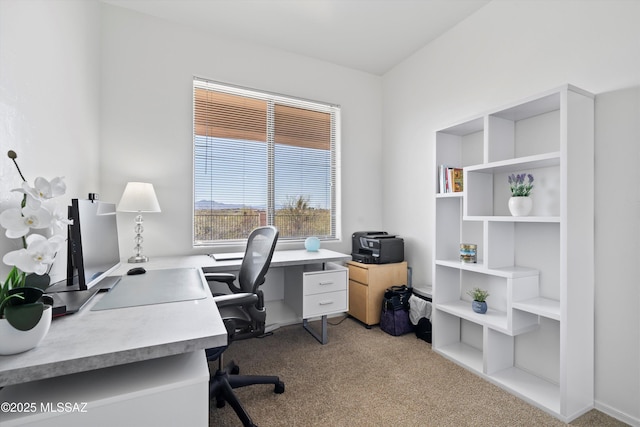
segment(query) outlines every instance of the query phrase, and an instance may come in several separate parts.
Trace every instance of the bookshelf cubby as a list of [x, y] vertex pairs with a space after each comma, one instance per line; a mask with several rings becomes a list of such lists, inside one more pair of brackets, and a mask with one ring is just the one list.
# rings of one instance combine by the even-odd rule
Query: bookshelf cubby
[[[459, 193], [440, 193], [441, 183], [436, 178], [435, 221], [435, 258], [433, 272], [433, 347], [435, 351], [567, 423], [593, 408], [594, 400], [594, 226], [593, 166], [594, 158], [594, 96], [569, 84], [559, 88], [460, 122], [436, 132], [435, 158], [436, 170], [443, 166], [463, 169], [463, 191]], [[507, 177], [513, 173], [531, 173], [535, 179], [532, 194], [534, 206], [529, 216], [512, 217], [507, 206], [510, 193]], [[467, 291], [474, 287], [488, 289], [487, 314], [473, 313]], [[460, 243], [476, 243], [478, 255], [476, 264], [461, 263], [459, 259]]]

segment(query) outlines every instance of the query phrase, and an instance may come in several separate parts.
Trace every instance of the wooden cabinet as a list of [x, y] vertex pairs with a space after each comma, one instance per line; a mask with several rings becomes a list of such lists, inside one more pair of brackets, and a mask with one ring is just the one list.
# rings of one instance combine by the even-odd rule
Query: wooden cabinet
[[[435, 212], [433, 350], [561, 419], [567, 423], [592, 408], [594, 403], [594, 165], [594, 100], [591, 94], [568, 85], [445, 128], [436, 133], [436, 168], [463, 168], [463, 192], [447, 192], [440, 179], [436, 180]], [[535, 178], [532, 194], [533, 209], [528, 216], [511, 216], [507, 207], [510, 195], [509, 174], [532, 174]], [[489, 291], [488, 311], [485, 315], [472, 312], [468, 290], [479, 287]], [[477, 263], [462, 263], [458, 256], [461, 243], [477, 243]]]
[[348, 313], [368, 326], [374, 325], [380, 323], [381, 306], [384, 293], [387, 288], [394, 285], [407, 285], [407, 262], [387, 264], [365, 264], [353, 261], [350, 261], [346, 263], [349, 270], [349, 309]]

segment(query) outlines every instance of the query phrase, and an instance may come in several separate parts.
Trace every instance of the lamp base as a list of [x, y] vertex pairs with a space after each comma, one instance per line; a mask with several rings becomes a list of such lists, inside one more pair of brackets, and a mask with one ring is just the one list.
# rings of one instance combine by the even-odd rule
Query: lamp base
[[141, 255], [136, 255], [134, 256], [133, 256], [128, 259], [128, 263], [139, 263], [148, 262], [149, 258], [147, 256]]

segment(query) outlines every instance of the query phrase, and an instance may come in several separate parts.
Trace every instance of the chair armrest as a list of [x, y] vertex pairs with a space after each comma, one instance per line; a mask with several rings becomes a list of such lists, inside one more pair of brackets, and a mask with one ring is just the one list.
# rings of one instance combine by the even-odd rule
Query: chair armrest
[[228, 287], [231, 292], [236, 293], [240, 293], [241, 289], [234, 285], [236, 278], [235, 274], [229, 273], [205, 273], [204, 276], [207, 282], [216, 282], [225, 283]]
[[220, 308], [230, 306], [238, 306], [255, 305], [258, 301], [258, 295], [250, 293], [239, 293], [235, 294], [231, 294], [216, 296], [213, 298], [216, 305]]
[[208, 282], [212, 281], [225, 283], [232, 282], [236, 279], [235, 275], [231, 273], [204, 273], [205, 278]]

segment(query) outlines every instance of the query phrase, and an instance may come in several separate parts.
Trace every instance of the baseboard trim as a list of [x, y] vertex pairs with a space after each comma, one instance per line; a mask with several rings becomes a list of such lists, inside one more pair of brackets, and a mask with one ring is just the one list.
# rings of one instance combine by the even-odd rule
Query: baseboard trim
[[606, 404], [596, 401], [595, 404], [595, 409], [596, 409], [631, 426], [636, 427], [640, 427], [640, 419], [636, 417], [631, 416], [620, 411]]

